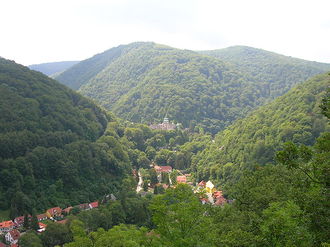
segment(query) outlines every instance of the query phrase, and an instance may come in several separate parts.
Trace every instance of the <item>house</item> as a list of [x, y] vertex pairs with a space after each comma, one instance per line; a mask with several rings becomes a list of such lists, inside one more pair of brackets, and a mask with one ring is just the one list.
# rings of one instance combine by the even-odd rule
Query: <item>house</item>
[[0, 247], [7, 247], [7, 245], [1, 242], [0, 243]]
[[187, 180], [186, 176], [182, 175], [184, 176], [177, 176], [177, 183], [186, 183], [187, 181]]
[[17, 244], [11, 244], [10, 247], [19, 247], [19, 245]]
[[68, 220], [66, 219], [58, 221], [55, 223], [62, 224], [66, 224]]
[[206, 182], [206, 187], [205, 185], [206, 189], [206, 192], [209, 193], [213, 193], [217, 190], [216, 189], [211, 181], [209, 180], [210, 181]]
[[98, 201], [94, 201], [96, 202], [91, 202], [89, 205], [90, 209], [97, 208], [98, 208], [99, 204]]
[[221, 197], [217, 198], [214, 204], [217, 206], [220, 206], [224, 205], [227, 201], [226, 200], [222, 195]]
[[161, 173], [163, 172], [168, 173], [172, 172], [172, 167], [170, 166], [161, 166], [155, 165], [154, 168], [155, 169], [157, 173]]
[[43, 223], [39, 222], [38, 225], [39, 223], [39, 227], [38, 232], [41, 233], [39, 232], [44, 232], [46, 229], [47, 225]]
[[206, 198], [201, 198], [200, 200], [203, 205], [210, 202], [209, 201], [207, 198]]
[[11, 231], [14, 227], [15, 226], [14, 222], [10, 221], [3, 221], [5, 222], [0, 222], [0, 232], [7, 232]]
[[20, 236], [20, 232], [17, 230], [16, 229], [9, 231], [5, 236], [5, 238], [8, 243], [15, 244], [17, 243]]
[[63, 211], [67, 216], [73, 208], [74, 207], [70, 206], [64, 209], [63, 209], [62, 213]]
[[15, 225], [18, 227], [23, 226], [24, 222], [24, 218], [26, 217], [23, 216], [18, 216], [20, 217], [16, 217], [14, 220]]
[[47, 217], [49, 218], [53, 218], [57, 216], [61, 216], [62, 212], [62, 209], [58, 207], [53, 207], [55, 208], [48, 209], [46, 212]]
[[82, 210], [87, 210], [91, 209], [88, 203], [83, 203], [85, 204], [80, 204], [78, 207]]
[[48, 218], [46, 214], [41, 214], [37, 215], [37, 217], [38, 221], [42, 221], [47, 219]]
[[213, 194], [213, 198], [216, 199], [223, 196], [222, 191], [215, 191]]
[[175, 130], [177, 126], [176, 124], [172, 123], [170, 123], [168, 118], [166, 116], [163, 121], [163, 123], [159, 124], [155, 124], [148, 126], [152, 129], [165, 130]]

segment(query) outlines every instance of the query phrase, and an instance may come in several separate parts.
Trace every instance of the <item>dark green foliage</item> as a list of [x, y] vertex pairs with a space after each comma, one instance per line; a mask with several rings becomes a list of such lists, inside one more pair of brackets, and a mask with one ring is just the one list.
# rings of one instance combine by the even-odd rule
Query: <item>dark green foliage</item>
[[314, 77], [301, 85], [291, 90], [283, 96], [251, 113], [248, 117], [237, 121], [232, 125], [222, 132], [218, 133], [215, 139], [215, 143], [208, 146], [208, 148], [194, 157], [194, 163], [198, 176], [198, 180], [211, 178], [224, 184], [230, 181], [235, 181], [239, 175], [242, 169], [253, 169], [257, 166], [264, 165], [268, 163], [274, 163], [274, 155], [281, 147], [284, 142], [290, 141], [307, 145], [313, 145], [317, 137], [323, 132], [328, 130], [327, 121], [322, 115], [319, 107], [321, 100], [325, 95], [330, 79], [329, 75], [325, 74]]
[[47, 226], [46, 230], [42, 235], [42, 241], [44, 246], [47, 247], [53, 247], [57, 245], [62, 245], [71, 241], [72, 241], [72, 234], [68, 226], [63, 224], [53, 223], [49, 223]]
[[271, 98], [273, 99], [285, 93], [296, 84], [306, 80], [314, 75], [323, 73], [330, 70], [330, 64], [321, 63], [304, 60], [286, 56], [263, 50], [245, 46], [235, 46], [223, 49], [207, 51], [201, 51], [200, 53], [220, 59], [220, 60], [229, 62], [234, 65], [236, 69], [246, 74], [254, 81], [258, 81], [270, 95]]
[[174, 189], [168, 189], [165, 194], [157, 196], [153, 199], [150, 208], [153, 213], [153, 221], [156, 226], [156, 230], [160, 235], [163, 241], [166, 246], [175, 246], [179, 247], [190, 246], [210, 246], [212, 239], [209, 237], [212, 232], [210, 228], [211, 218], [204, 214], [207, 210], [199, 201], [196, 195], [194, 195], [190, 187], [181, 183]]
[[[1, 209], [11, 208], [11, 218], [27, 213], [32, 214], [32, 207], [39, 211], [43, 211], [47, 208], [54, 206], [64, 207], [94, 200], [118, 188], [118, 183], [129, 170], [129, 161], [128, 156], [118, 140], [119, 137], [104, 137], [99, 139], [106, 129], [108, 120], [113, 120], [111, 115], [106, 113], [92, 102], [53, 80], [38, 72], [32, 71], [27, 68], [10, 61], [0, 58], [0, 181]], [[109, 130], [114, 131], [110, 126]]]
[[23, 235], [20, 237], [19, 242], [18, 241], [19, 246], [24, 247], [43, 247], [42, 241], [41, 240], [37, 234], [34, 232], [30, 231], [28, 232], [27, 232]]
[[58, 62], [46, 63], [30, 65], [28, 66], [30, 69], [38, 71], [44, 73], [45, 75], [52, 76], [55, 74], [58, 74], [66, 70], [79, 62], [80, 61], [64, 61], [62, 62]]
[[[260, 79], [251, 75], [245, 70], [237, 69], [236, 66], [212, 57], [202, 55], [192, 51], [175, 49], [170, 47], [151, 43], [133, 43], [128, 45], [114, 48], [81, 62], [57, 77], [59, 81], [98, 101], [102, 106], [115, 112], [118, 116], [134, 122], [150, 123], [159, 122], [167, 115], [170, 119], [183, 124], [183, 126], [192, 129], [209, 131], [214, 134], [237, 119], [245, 116], [249, 111], [286, 92], [297, 83], [302, 81], [313, 75], [323, 72], [330, 68], [330, 65], [302, 61], [305, 66], [297, 67], [295, 59], [287, 59], [288, 68], [283, 78], [283, 68], [278, 66], [276, 62], [270, 63], [271, 71], [264, 71]], [[271, 78], [267, 80], [262, 78], [270, 74]], [[259, 72], [254, 71], [250, 74]], [[264, 63], [263, 59], [260, 63]]]

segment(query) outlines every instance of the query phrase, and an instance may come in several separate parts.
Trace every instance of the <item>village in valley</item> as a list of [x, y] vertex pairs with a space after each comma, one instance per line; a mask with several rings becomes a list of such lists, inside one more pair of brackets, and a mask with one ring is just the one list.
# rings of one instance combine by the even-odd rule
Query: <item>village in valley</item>
[[[99, 201], [94, 202], [86, 203], [75, 206], [72, 206], [62, 209], [60, 207], [56, 207], [50, 208], [44, 213], [32, 216], [30, 215], [21, 216], [17, 217], [13, 220], [11, 220], [0, 222], [0, 236], [4, 236], [5, 244], [0, 241], [0, 247], [19, 247], [18, 242], [19, 238], [23, 235], [27, 229], [31, 229], [35, 230], [40, 234], [46, 230], [48, 222], [54, 222], [58, 224], [66, 224], [67, 222], [66, 216], [68, 216], [71, 212], [75, 210], [79, 212], [82, 211], [96, 209], [99, 207]], [[109, 195], [113, 200], [117, 200], [113, 195]], [[34, 227], [33, 224], [37, 224]]]
[[138, 172], [134, 171], [133, 174], [138, 177], [138, 185], [136, 191], [138, 193], [142, 196], [144, 196], [149, 193], [159, 194], [164, 192], [167, 188], [173, 187], [173, 188], [179, 184], [186, 184], [190, 186], [194, 193], [198, 194], [199, 199], [202, 204], [210, 204], [216, 206], [221, 206], [230, 201], [224, 198], [222, 191], [217, 189], [214, 185], [210, 180], [206, 182], [203, 180], [198, 183], [193, 183], [192, 175], [190, 174], [182, 173], [182, 171], [174, 169], [170, 166], [160, 166], [154, 163], [150, 164], [150, 169], [145, 169], [141, 168]]
[[[203, 180], [198, 182], [194, 179], [192, 174], [183, 170], [175, 169], [169, 165], [159, 165], [153, 160], [148, 168], [147, 167], [132, 170], [133, 176], [137, 182], [136, 193], [142, 197], [152, 194], [161, 194], [170, 188], [174, 188], [179, 184], [185, 184], [191, 187], [191, 189], [198, 197], [201, 204], [207, 204], [215, 206], [222, 206], [226, 203], [232, 203], [225, 198], [222, 191], [216, 188], [212, 182]], [[26, 215], [17, 217], [11, 220], [0, 222], [0, 234], [3, 242], [0, 241], [0, 247], [19, 247], [19, 238], [25, 234], [27, 230], [35, 230], [38, 234], [42, 234], [47, 228], [48, 222], [54, 222], [58, 224], [66, 224], [68, 220], [67, 216], [88, 210], [97, 210], [101, 204], [107, 203], [118, 199], [112, 194], [105, 196], [106, 200], [91, 202], [65, 208], [57, 207], [50, 208], [44, 213], [33, 215]], [[167, 133], [180, 128], [182, 124], [175, 124], [165, 117], [162, 123], [149, 125], [150, 129]]]

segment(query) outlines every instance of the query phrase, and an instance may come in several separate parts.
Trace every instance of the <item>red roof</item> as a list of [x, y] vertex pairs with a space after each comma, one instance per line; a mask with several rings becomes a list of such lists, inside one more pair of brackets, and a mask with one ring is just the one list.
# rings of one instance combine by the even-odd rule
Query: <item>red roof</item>
[[51, 208], [46, 211], [49, 212], [51, 216], [58, 215], [60, 215], [62, 213], [62, 209], [58, 207], [53, 207], [55, 208]]
[[44, 229], [48, 226], [45, 224], [40, 222], [39, 223], [38, 222], [39, 226], [40, 229]]
[[215, 205], [219, 206], [225, 204], [226, 203], [226, 199], [222, 196], [220, 197], [216, 200]]
[[9, 233], [11, 236], [13, 240], [18, 240], [20, 236], [20, 232], [15, 229], [13, 231], [12, 229]]
[[172, 167], [170, 166], [161, 166], [155, 165], [154, 168], [156, 171], [157, 172], [167, 172], [167, 173], [172, 171]]
[[0, 247], [7, 247], [7, 245], [3, 244], [5, 243], [0, 242]]
[[56, 223], [62, 224], [66, 224], [67, 220], [68, 219], [63, 219], [65, 220], [57, 221]]
[[46, 214], [40, 214], [38, 215], [37, 216], [38, 221], [42, 220], [48, 217], [47, 216]]
[[11, 244], [10, 247], [19, 247], [19, 245], [17, 244]]
[[0, 228], [9, 228], [14, 226], [14, 223], [11, 221], [3, 221], [5, 222], [0, 222]]
[[213, 197], [218, 198], [223, 196], [222, 193], [222, 191], [216, 191], [213, 193]]
[[62, 210], [66, 213], [69, 214], [70, 212], [73, 208], [71, 205], [70, 207], [68, 207]]
[[177, 176], [177, 183], [186, 183], [186, 179], [187, 181], [186, 177], [187, 176]]
[[97, 204], [99, 204], [97, 200], [96, 202], [93, 202], [89, 204], [91, 208], [98, 208], [99, 205]]

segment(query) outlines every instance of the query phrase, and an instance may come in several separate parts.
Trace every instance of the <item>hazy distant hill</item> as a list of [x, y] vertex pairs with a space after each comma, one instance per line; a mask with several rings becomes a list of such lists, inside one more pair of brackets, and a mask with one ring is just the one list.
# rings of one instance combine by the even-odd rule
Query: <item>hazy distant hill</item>
[[[125, 165], [129, 165], [127, 155], [123, 154], [120, 144], [113, 138], [104, 143], [98, 139], [106, 129], [109, 117], [105, 112], [89, 100], [70, 89], [42, 74], [8, 60], [0, 58], [0, 197], [0, 209], [6, 209], [11, 208], [11, 216], [21, 215], [26, 212], [31, 213], [32, 207], [43, 211], [46, 207], [55, 206], [66, 206], [94, 200], [108, 191], [114, 183], [118, 182], [125, 169]], [[115, 154], [112, 154], [112, 147], [116, 147]]]
[[318, 69], [312, 66], [298, 67], [294, 65], [286, 67], [285, 74], [289, 75], [282, 79], [284, 71], [282, 67], [276, 66], [277, 61], [273, 61], [273, 71], [271, 75], [272, 80], [260, 80], [245, 69], [241, 69], [227, 61], [200, 54], [192, 51], [175, 49], [170, 47], [153, 43], [138, 42], [113, 48], [77, 64], [59, 75], [56, 79], [72, 88], [77, 89], [83, 94], [92, 98], [108, 109], [112, 110], [119, 116], [132, 121], [148, 123], [161, 120], [166, 114], [170, 119], [183, 123], [184, 127], [199, 125], [214, 133], [231, 123], [238, 118], [244, 117], [251, 110], [278, 96], [282, 95], [294, 85], [315, 74], [324, 72], [325, 64]]
[[61, 62], [56, 62], [37, 64], [27, 66], [31, 69], [44, 73], [45, 75], [52, 76], [52, 75], [60, 73], [71, 67], [79, 62], [80, 61], [65, 61]]
[[291, 141], [298, 144], [312, 145], [320, 134], [325, 131], [329, 131], [326, 118], [321, 113], [320, 105], [322, 98], [326, 96], [327, 90], [330, 84], [330, 73], [318, 75], [297, 86], [284, 95], [276, 99], [272, 102], [254, 111], [247, 117], [237, 121], [228, 127], [223, 131], [218, 133], [216, 137], [216, 143], [212, 145], [195, 159], [195, 168], [198, 172], [200, 179], [207, 179], [209, 175], [211, 178], [219, 180], [224, 179], [229, 179], [237, 172], [255, 165], [263, 165], [269, 163], [274, 163], [274, 158], [275, 152], [281, 149], [284, 142]]
[[[219, 59], [223, 61], [227, 61], [234, 65], [236, 69], [250, 76], [254, 81], [268, 83], [277, 91], [281, 91], [283, 93], [289, 90], [292, 86], [309, 78], [317, 74], [320, 74], [330, 70], [330, 64], [304, 60], [287, 56], [264, 50], [245, 46], [234, 46], [223, 49], [206, 51], [199, 51], [199, 53], [211, 56]], [[279, 95], [271, 95], [275, 97]]]

